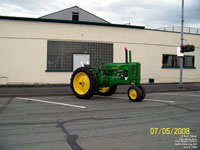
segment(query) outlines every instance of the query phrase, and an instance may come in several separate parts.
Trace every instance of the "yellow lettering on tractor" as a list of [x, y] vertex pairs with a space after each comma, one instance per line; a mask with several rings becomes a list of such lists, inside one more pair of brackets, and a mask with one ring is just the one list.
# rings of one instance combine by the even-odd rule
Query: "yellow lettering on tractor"
[[119, 69], [119, 67], [112, 67], [112, 69]]

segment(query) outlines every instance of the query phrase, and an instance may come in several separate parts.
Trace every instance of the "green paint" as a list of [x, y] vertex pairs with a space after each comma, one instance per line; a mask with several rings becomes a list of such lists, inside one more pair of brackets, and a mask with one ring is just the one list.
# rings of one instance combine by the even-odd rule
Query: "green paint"
[[101, 63], [101, 69], [94, 68], [92, 69], [97, 79], [99, 89], [101, 87], [110, 87], [119, 84], [134, 84], [137, 86], [139, 86], [141, 78], [141, 71], [140, 73], [141, 68], [141, 64], [137, 62], [132, 62], [134, 63], [110, 63], [104, 64], [106, 63]]
[[129, 50], [129, 63], [133, 62], [132, 61], [131, 50]]

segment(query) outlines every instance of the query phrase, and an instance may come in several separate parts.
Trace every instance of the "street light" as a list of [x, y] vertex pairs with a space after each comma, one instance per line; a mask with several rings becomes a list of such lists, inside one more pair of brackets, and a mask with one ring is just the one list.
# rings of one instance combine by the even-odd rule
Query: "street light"
[[[184, 21], [184, 0], [182, 0], [182, 13], [181, 17], [182, 15], [181, 24], [181, 48], [183, 45], [183, 35]], [[180, 57], [180, 76], [179, 87], [182, 87], [182, 81], [183, 67], [183, 57], [184, 56]]]

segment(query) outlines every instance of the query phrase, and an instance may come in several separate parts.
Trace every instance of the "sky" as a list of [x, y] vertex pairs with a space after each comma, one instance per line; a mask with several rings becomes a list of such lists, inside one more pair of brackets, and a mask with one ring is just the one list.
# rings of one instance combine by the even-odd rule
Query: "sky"
[[[128, 24], [135, 25], [144, 26], [148, 28], [156, 28], [172, 26], [181, 26], [181, 10], [182, 0], [0, 0], [0, 16], [6, 16], [29, 17], [36, 18], [48, 14], [64, 9], [75, 6], [79, 6], [79, 7], [88, 11], [91, 13], [96, 15], [106, 20], [111, 23], [122, 24]], [[184, 5], [185, 3], [184, 12], [184, 26], [198, 28], [200, 28], [200, 0], [185, 0]]]

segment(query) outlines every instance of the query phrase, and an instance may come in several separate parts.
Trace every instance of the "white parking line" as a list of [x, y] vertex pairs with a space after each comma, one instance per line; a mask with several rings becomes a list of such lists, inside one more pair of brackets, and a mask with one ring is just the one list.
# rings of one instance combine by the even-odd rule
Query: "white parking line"
[[[149, 101], [162, 102], [171, 103], [175, 103], [175, 101], [166, 100], [152, 99], [144, 99], [145, 101]], [[110, 98], [123, 99], [130, 99], [127, 97], [112, 97]]]
[[166, 95], [179, 96], [187, 96], [196, 97], [200, 97], [200, 95], [195, 95], [187, 94], [183, 94], [169, 93], [150, 93], [153, 94], [162, 95]]
[[15, 98], [18, 99], [31, 101], [34, 101], [39, 102], [52, 104], [59, 105], [67, 106], [81, 108], [87, 108], [84, 106], [75, 105], [63, 103], [54, 102], [41, 100], [29, 98], [17, 97]]
[[175, 103], [175, 101], [163, 100], [151, 99], [143, 99], [146, 101], [151, 101], [164, 102], [171, 103]]

